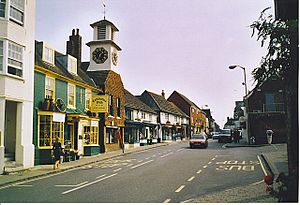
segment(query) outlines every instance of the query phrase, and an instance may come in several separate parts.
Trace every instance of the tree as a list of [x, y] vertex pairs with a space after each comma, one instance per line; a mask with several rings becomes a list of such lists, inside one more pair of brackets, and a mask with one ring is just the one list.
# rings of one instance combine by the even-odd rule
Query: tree
[[298, 129], [299, 131], [298, 118], [298, 90], [299, 58], [298, 35], [298, 19], [292, 20], [284, 20], [276, 19], [271, 15], [266, 13], [269, 8], [265, 8], [261, 13], [260, 18], [250, 26], [253, 30], [252, 37], [257, 33], [257, 40], [261, 42], [261, 46], [267, 45], [268, 52], [262, 59], [259, 67], [255, 68], [252, 73], [255, 80], [259, 83], [263, 82], [272, 76], [283, 80], [284, 84], [285, 106], [286, 113], [287, 137], [287, 146], [288, 158], [289, 176], [290, 182], [288, 188], [289, 195], [287, 197], [289, 202], [296, 202], [298, 201], [299, 161], [299, 136]]

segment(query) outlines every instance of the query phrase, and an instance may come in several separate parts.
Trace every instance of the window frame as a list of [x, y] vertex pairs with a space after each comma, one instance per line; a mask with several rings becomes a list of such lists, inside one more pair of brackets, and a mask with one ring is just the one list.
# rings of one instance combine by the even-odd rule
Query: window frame
[[52, 48], [44, 44], [43, 45], [43, 50], [42, 59], [43, 61], [52, 65], [56, 64], [55, 63], [55, 50]]
[[73, 74], [77, 75], [77, 59], [72, 56], [68, 55], [68, 71]]
[[91, 101], [92, 97], [92, 91], [88, 89], [85, 89], [85, 109], [87, 110], [91, 110], [91, 106], [92, 100]]
[[[20, 0], [20, 2], [23, 2], [23, 5], [17, 5], [12, 3], [15, 1], [19, 1], [17, 0], [10, 0], [9, 13], [9, 19], [14, 22], [23, 26], [24, 25], [25, 13], [25, 0]], [[21, 19], [18, 19], [15, 15], [14, 17], [12, 12], [14, 12], [14, 14], [20, 15]]]
[[[38, 137], [37, 144], [39, 149], [52, 149], [53, 145], [54, 131], [54, 126], [57, 124], [60, 130], [55, 132], [59, 134], [60, 142], [63, 146], [64, 144], [64, 122], [53, 122], [53, 115], [49, 113], [39, 113], [38, 116]], [[48, 126], [50, 130], [49, 131], [45, 129], [49, 135], [49, 144], [44, 146], [41, 146], [41, 117], [44, 116], [48, 116], [49, 118], [49, 124]]]
[[[48, 99], [53, 99], [54, 101], [55, 97], [55, 88], [56, 84], [55, 82], [55, 78], [51, 77], [46, 75], [45, 82], [45, 98]], [[48, 89], [47, 88], [47, 84], [48, 80], [53, 80], [53, 85], [52, 89], [54, 90]], [[52, 98], [49, 98], [47, 95], [47, 91], [49, 91], [47, 90], [52, 91]]]
[[0, 19], [1, 18], [5, 18], [6, 16], [6, 7], [7, 3], [6, 0], [0, 0], [0, 5], [4, 5], [4, 10], [2, 10], [0, 8], [0, 13], [1, 15], [1, 11], [3, 11], [3, 16], [0, 15]]
[[[99, 130], [98, 126], [84, 126], [83, 131], [84, 136], [84, 140], [83, 144], [84, 146], [88, 146], [99, 145], [98, 135], [99, 131]], [[87, 134], [89, 134], [90, 135], [88, 139], [87, 138]], [[88, 140], [89, 140], [89, 142], [85, 141]]]
[[[68, 107], [71, 108], [75, 108], [76, 106], [76, 86], [74, 84], [68, 83], [68, 94], [67, 92], [68, 96]], [[70, 98], [73, 97], [73, 104], [70, 104]], [[69, 88], [73, 87], [72, 91], [73, 89], [73, 95], [71, 95], [72, 93], [70, 91], [71, 89]]]
[[[10, 41], [8, 41], [7, 44], [7, 74], [8, 74], [20, 77], [22, 78], [23, 76], [24, 55], [24, 46], [22, 46], [14, 42]], [[9, 62], [12, 62], [20, 64], [19, 66]], [[14, 71], [16, 72], [11, 72]], [[15, 49], [16, 48], [18, 49]]]
[[[6, 42], [0, 39], [0, 72], [3, 72], [4, 68], [4, 52], [5, 50], [4, 49], [5, 43]], [[2, 47], [1, 45], [2, 43]]]

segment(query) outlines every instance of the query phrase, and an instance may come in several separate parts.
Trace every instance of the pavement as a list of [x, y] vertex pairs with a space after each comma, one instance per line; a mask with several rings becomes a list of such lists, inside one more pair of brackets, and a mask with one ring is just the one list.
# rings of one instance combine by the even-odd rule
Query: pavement
[[[60, 169], [53, 170], [53, 165], [38, 165], [29, 169], [7, 169], [4, 175], [0, 175], [0, 189], [7, 186], [20, 182], [49, 175], [87, 165], [113, 158], [134, 153], [169, 145], [171, 143], [179, 143], [177, 142], [167, 142], [150, 145], [142, 146], [135, 148], [126, 149], [124, 154], [122, 151], [115, 151], [93, 156], [82, 157], [78, 160], [69, 162], [62, 163], [59, 168]], [[262, 181], [260, 182], [239, 187], [235, 187], [229, 190], [214, 193], [186, 201], [187, 203], [216, 202], [237, 202], [241, 203], [248, 202], [277, 202], [277, 199], [265, 192], [266, 184]], [[281, 172], [288, 173], [287, 148], [287, 144], [263, 145], [248, 145], [245, 139], [241, 139], [239, 143], [232, 143], [224, 144], [223, 148], [253, 147], [262, 147], [261, 159], [266, 169], [266, 174], [272, 174], [276, 178]]]

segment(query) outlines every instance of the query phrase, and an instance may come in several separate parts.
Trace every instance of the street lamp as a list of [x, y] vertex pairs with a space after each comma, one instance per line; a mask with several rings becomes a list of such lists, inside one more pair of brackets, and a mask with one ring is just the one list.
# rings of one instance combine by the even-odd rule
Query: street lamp
[[246, 128], [243, 128], [243, 134], [247, 140], [249, 145], [250, 142], [249, 137], [249, 130], [248, 119], [248, 115], [247, 111], [248, 111], [247, 105], [247, 101], [246, 97], [248, 93], [247, 88], [246, 74], [245, 67], [243, 67], [239, 65], [233, 65], [229, 66], [229, 69], [234, 69], [238, 67], [242, 69], [243, 69], [244, 73], [244, 81], [243, 85], [245, 86], [245, 94], [244, 101], [245, 105], [244, 114], [245, 118], [243, 118], [240, 120], [246, 123]]
[[239, 65], [232, 65], [228, 67], [230, 68], [228, 69], [234, 69], [238, 67], [242, 69], [243, 69], [244, 73], [244, 81], [243, 85], [245, 86], [245, 97], [246, 97], [248, 93], [247, 88], [246, 73], [245, 69], [246, 71], [245, 67], [243, 67]]

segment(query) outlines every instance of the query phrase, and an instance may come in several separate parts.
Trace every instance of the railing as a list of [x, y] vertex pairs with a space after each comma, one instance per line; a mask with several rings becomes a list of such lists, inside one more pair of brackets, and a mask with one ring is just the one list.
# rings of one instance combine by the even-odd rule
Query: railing
[[284, 109], [284, 103], [273, 103], [271, 104], [263, 104], [263, 112], [282, 112], [286, 111]]

